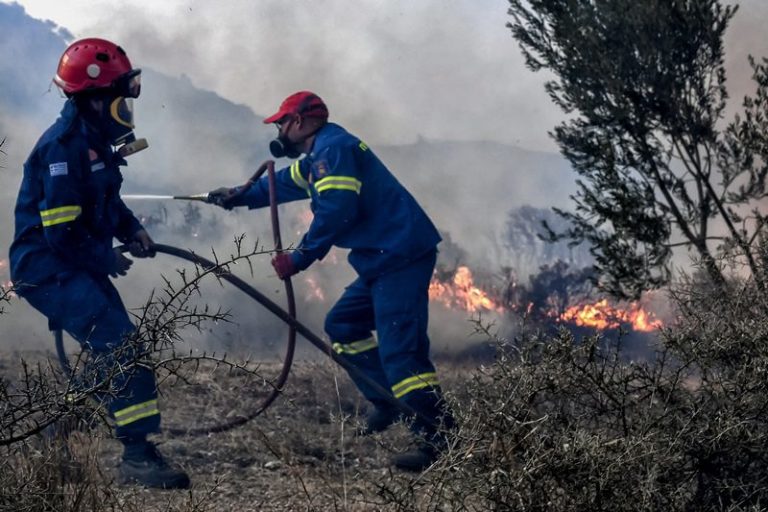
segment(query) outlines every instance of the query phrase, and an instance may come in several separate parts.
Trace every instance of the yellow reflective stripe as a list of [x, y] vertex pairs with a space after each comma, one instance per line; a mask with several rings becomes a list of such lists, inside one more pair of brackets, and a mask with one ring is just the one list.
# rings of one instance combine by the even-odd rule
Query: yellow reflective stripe
[[40, 214], [43, 226], [46, 227], [75, 220], [82, 212], [82, 207], [75, 205], [69, 205], [46, 210], [41, 210]]
[[436, 387], [440, 385], [435, 372], [428, 372], [404, 379], [404, 380], [391, 387], [394, 397], [399, 398], [412, 391], [427, 387]]
[[349, 343], [333, 343], [332, 347], [336, 353], [358, 354], [378, 347], [378, 343], [374, 337], [370, 337], [370, 338]]
[[359, 144], [360, 149], [363, 151], [367, 151], [369, 148], [365, 143], [361, 141]]
[[40, 213], [41, 217], [46, 217], [56, 215], [62, 213], [81, 213], [81, 207], [77, 205], [70, 205], [68, 206], [64, 206], [46, 210], [41, 210]]
[[134, 422], [149, 416], [160, 414], [157, 404], [157, 398], [149, 401], [128, 407], [115, 412], [114, 415], [117, 426], [123, 426]]
[[146, 402], [141, 403], [116, 411], [114, 414], [115, 418], [120, 417], [138, 410], [157, 405], [157, 399], [153, 399]]
[[290, 169], [291, 177], [294, 182], [301, 188], [307, 190], [310, 188], [308, 183], [301, 174], [300, 169], [300, 162], [298, 160], [291, 164]]
[[144, 418], [151, 416], [160, 414], [159, 410], [156, 407], [155, 409], [141, 413], [135, 415], [124, 419], [116, 421], [116, 426], [124, 426], [137, 421]]
[[315, 188], [318, 193], [331, 189], [351, 190], [359, 194], [362, 184], [360, 181], [353, 177], [335, 176], [330, 176], [320, 180], [315, 183]]

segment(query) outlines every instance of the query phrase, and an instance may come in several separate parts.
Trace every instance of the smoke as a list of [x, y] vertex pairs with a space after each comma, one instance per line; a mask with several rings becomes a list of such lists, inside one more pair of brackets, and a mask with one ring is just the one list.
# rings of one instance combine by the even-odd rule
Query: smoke
[[38, 0], [22, 2], [35, 17], [50, 17], [71, 30], [75, 36], [104, 35], [121, 41], [135, 63], [172, 76], [187, 74], [196, 85], [248, 106], [261, 116], [270, 114], [284, 97], [295, 90], [312, 89], [328, 102], [333, 117], [374, 145], [411, 143], [420, 135], [432, 139], [467, 140], [491, 140], [539, 149], [554, 149], [545, 132], [562, 116], [550, 103], [542, 86], [543, 76], [525, 71], [523, 58], [505, 25], [508, 21], [506, 0], [427, 0], [419, 2], [384, 2], [369, 0], [351, 3], [341, 0], [283, 2], [279, 0], [237, 1], [220, 4], [198, 0], [167, 2], [132, 2], [130, 6], [104, 1], [71, 1], [61, 6]]
[[[267, 155], [266, 145], [275, 128], [261, 124], [262, 117], [272, 113], [288, 93], [311, 88], [328, 102], [332, 118], [366, 141], [424, 207], [439, 228], [466, 252], [469, 264], [493, 272], [511, 259], [501, 237], [509, 210], [527, 203], [534, 207], [567, 206], [574, 179], [566, 161], [556, 153], [546, 133], [563, 118], [543, 91], [544, 74], [529, 72], [507, 27], [506, 0], [427, 0], [416, 2], [273, 0], [218, 3], [201, 1], [116, 3], [102, 0], [60, 2], [22, 1], [30, 16], [17, 4], [0, 4], [0, 72], [0, 137], [8, 137], [0, 177], [0, 244], [7, 248], [12, 238], [12, 210], [24, 160], [39, 134], [52, 122], [63, 101], [56, 92], [49, 92], [50, 79], [62, 49], [73, 37], [102, 36], [121, 42], [135, 65], [144, 69], [142, 97], [137, 100], [137, 136], [149, 139], [150, 149], [130, 157], [123, 188], [124, 193], [188, 194], [245, 181]], [[267, 210], [225, 212], [210, 206], [200, 206], [200, 223], [190, 226], [184, 203], [129, 203], [137, 214], [165, 219], [149, 229], [159, 242], [191, 248], [203, 254], [231, 252], [233, 236], [245, 233], [247, 242], [272, 246]], [[759, 0], [747, 0], [727, 34], [729, 82], [734, 99], [751, 89], [745, 53], [765, 54], [762, 31], [768, 10]], [[297, 280], [302, 319], [319, 330], [325, 311], [353, 277], [339, 250], [336, 263], [323, 261]], [[129, 307], [138, 307], [162, 275], [172, 275], [177, 262], [159, 256], [152, 264], [137, 261], [130, 278], [116, 281]], [[237, 290], [216, 291], [212, 284], [210, 294], [225, 307], [245, 307], [245, 312], [233, 311], [243, 331], [265, 340], [278, 336], [281, 326], [242, 301]], [[1, 320], [3, 341], [11, 338], [16, 346], [41, 338], [48, 343], [42, 318], [20, 301]], [[435, 339], [466, 339], [467, 319], [440, 312], [432, 323]], [[307, 204], [281, 206], [285, 245], [295, 244], [303, 230], [301, 215]], [[281, 286], [264, 255], [255, 267], [255, 286], [277, 292]], [[306, 299], [310, 276], [323, 288], [326, 300]], [[61, 27], [32, 18], [53, 19]]]
[[759, 63], [763, 57], [768, 56], [768, 41], [763, 35], [768, 22], [768, 4], [761, 0], [744, 0], [739, 2], [739, 8], [725, 35], [727, 82], [730, 98], [728, 107], [727, 120], [740, 109], [742, 98], [746, 95], [754, 95], [756, 86], [752, 78], [752, 71], [748, 62], [748, 55], [754, 56]]

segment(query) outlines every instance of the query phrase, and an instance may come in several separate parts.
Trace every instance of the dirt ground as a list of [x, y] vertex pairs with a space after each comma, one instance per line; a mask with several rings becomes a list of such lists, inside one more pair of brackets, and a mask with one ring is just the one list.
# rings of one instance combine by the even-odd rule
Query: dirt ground
[[[223, 433], [198, 436], [173, 436], [166, 433], [153, 436], [162, 453], [189, 473], [193, 482], [192, 491], [160, 491], [114, 485], [115, 467], [119, 461], [121, 446], [111, 436], [108, 426], [98, 425], [85, 432], [74, 432], [69, 443], [76, 461], [96, 460], [93, 471], [105, 486], [109, 486], [120, 502], [146, 510], [231, 510], [236, 511], [333, 510], [389, 510], [382, 489], [397, 480], [417, 489], [422, 475], [405, 473], [392, 468], [389, 461], [392, 456], [411, 447], [411, 437], [405, 425], [398, 424], [383, 433], [368, 437], [356, 436], [355, 431], [365, 415], [365, 403], [344, 371], [328, 360], [306, 361], [295, 362], [284, 392], [265, 412], [245, 425]], [[248, 375], [204, 368], [196, 370], [187, 383], [170, 378], [161, 383], [161, 404], [164, 426], [169, 430], [201, 427], [225, 422], [254, 410], [261, 403], [266, 387]], [[461, 395], [462, 383], [473, 372], [473, 365], [437, 360], [438, 370], [448, 395], [453, 399]], [[13, 373], [13, 363], [25, 354], [15, 354], [3, 365], [2, 374]], [[271, 362], [261, 368], [263, 375], [277, 375], [277, 362]]]

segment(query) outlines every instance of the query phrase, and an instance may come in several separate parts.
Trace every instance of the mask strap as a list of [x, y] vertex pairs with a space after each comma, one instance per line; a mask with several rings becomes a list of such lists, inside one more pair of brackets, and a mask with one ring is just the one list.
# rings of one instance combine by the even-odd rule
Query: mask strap
[[131, 123], [127, 122], [120, 117], [119, 107], [121, 102], [127, 100], [122, 97], [117, 97], [110, 105], [110, 114], [113, 120], [122, 125], [128, 128], [133, 129], [135, 126]]

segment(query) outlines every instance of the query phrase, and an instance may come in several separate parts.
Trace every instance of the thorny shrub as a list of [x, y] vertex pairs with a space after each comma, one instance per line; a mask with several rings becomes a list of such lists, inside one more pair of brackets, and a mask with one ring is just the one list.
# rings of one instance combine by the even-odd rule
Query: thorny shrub
[[[164, 286], [147, 300], [138, 316], [136, 333], [119, 348], [109, 354], [95, 356], [82, 351], [69, 363], [74, 370], [59, 368], [57, 362], [48, 360], [31, 363], [21, 359], [16, 376], [0, 375], [0, 511], [54, 511], [147, 510], [142, 499], [128, 499], [125, 491], [115, 492], [113, 478], [99, 469], [94, 450], [86, 451], [73, 459], [69, 441], [62, 433], [108, 421], [98, 402], [120, 391], [114, 386], [114, 376], [139, 365], [152, 367], [161, 382], [170, 385], [189, 382], [204, 362], [208, 370], [219, 368], [255, 380], [269, 382], [254, 361], [231, 361], [224, 355], [186, 352], [177, 347], [185, 328], [200, 329], [209, 322], [228, 321], [228, 312], [195, 303], [193, 299], [201, 297], [200, 282], [205, 279], [218, 279], [237, 262], [250, 263], [250, 258], [265, 251], [256, 246], [251, 250], [243, 250], [242, 237], [235, 240], [236, 253], [221, 261], [214, 253], [214, 267], [195, 266], [192, 271], [178, 270], [175, 280], [163, 277]], [[198, 511], [213, 489], [189, 495], [186, 501], [155, 505], [151, 510]], [[13, 296], [13, 289], [0, 287], [0, 313]]]
[[382, 504], [393, 510], [687, 511], [726, 510], [764, 510], [768, 503], [768, 322], [768, 300], [751, 283], [732, 280], [728, 294], [712, 294], [698, 282], [684, 281], [672, 294], [680, 309], [676, 325], [660, 333], [658, 345], [644, 360], [630, 361], [622, 353], [621, 340], [612, 342], [597, 336], [576, 339], [567, 329], [548, 337], [523, 330], [513, 339], [505, 341], [478, 320], [478, 329], [498, 343], [497, 359], [490, 367], [480, 367], [463, 392], [450, 397], [461, 425], [452, 448], [441, 461], [418, 479], [398, 478], [378, 486]]

